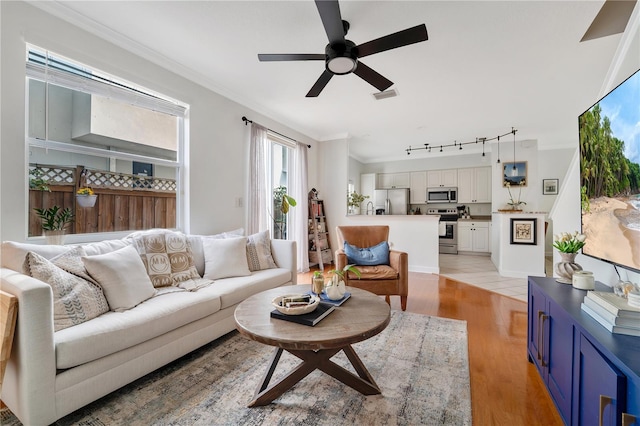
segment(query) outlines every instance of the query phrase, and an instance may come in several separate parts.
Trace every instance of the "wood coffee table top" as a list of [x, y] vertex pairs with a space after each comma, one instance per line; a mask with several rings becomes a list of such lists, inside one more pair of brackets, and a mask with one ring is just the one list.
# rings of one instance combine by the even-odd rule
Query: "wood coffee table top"
[[347, 287], [346, 291], [351, 293], [350, 299], [312, 327], [270, 317], [270, 312], [275, 309], [271, 303], [275, 297], [286, 294], [303, 294], [311, 290], [311, 285], [293, 285], [280, 287], [262, 292], [248, 298], [239, 304], [235, 311], [235, 320], [238, 331], [249, 339], [287, 350], [316, 350], [341, 348], [367, 339], [379, 333], [386, 328], [390, 320], [390, 307], [382, 298], [370, 292], [352, 287]]

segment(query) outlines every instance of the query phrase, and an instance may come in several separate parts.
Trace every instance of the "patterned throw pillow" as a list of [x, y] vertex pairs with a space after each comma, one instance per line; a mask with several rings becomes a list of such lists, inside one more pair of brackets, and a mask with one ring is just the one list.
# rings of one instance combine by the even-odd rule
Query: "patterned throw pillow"
[[54, 323], [54, 331], [58, 331], [87, 321], [109, 311], [109, 306], [101, 289], [93, 284], [58, 267], [48, 260], [30, 251], [27, 255], [28, 271], [31, 276], [50, 285], [53, 291]]
[[278, 268], [272, 256], [271, 249], [271, 245], [269, 231], [266, 230], [252, 235], [247, 238], [247, 243], [246, 250], [248, 266], [251, 272], [266, 269]]
[[85, 249], [81, 246], [77, 246], [64, 253], [49, 259], [53, 264], [71, 274], [78, 276], [100, 288], [99, 284], [89, 274], [86, 269], [81, 257], [87, 255]]
[[134, 246], [139, 253], [154, 287], [158, 288], [165, 286], [177, 285], [181, 282], [200, 277], [195, 265], [190, 244], [186, 236], [182, 233], [165, 230], [154, 230], [150, 232], [140, 232], [129, 236]]

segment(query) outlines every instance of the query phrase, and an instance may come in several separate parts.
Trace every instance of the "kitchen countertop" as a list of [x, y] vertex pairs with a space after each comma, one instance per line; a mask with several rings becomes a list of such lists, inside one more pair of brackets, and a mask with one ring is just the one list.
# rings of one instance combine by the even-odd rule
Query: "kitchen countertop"
[[485, 216], [479, 215], [477, 216], [472, 216], [472, 218], [467, 219], [463, 218], [459, 218], [458, 221], [471, 222], [481, 222], [485, 221], [487, 222], [491, 222], [492, 219], [491, 216]]

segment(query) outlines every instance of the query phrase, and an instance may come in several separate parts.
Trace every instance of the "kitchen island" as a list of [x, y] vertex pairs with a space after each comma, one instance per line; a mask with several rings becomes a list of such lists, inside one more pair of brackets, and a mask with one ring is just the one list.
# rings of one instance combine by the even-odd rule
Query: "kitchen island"
[[[389, 225], [389, 242], [392, 249], [408, 252], [408, 267], [410, 272], [432, 273], [439, 274], [439, 236], [438, 232], [439, 216], [435, 215], [348, 215], [343, 225], [355, 226], [384, 225]], [[335, 230], [331, 237], [335, 240]]]

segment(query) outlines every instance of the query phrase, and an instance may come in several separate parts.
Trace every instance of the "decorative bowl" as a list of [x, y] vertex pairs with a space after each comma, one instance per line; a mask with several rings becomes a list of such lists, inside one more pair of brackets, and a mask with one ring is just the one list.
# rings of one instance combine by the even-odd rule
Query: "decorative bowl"
[[[315, 295], [293, 294], [288, 295], [278, 296], [272, 300], [272, 305], [280, 312], [287, 315], [300, 315], [312, 312], [316, 309], [321, 299]], [[310, 297], [310, 302], [307, 304], [299, 306], [291, 307], [282, 306], [280, 305], [283, 299], [288, 298], [302, 298], [305, 297]]]

